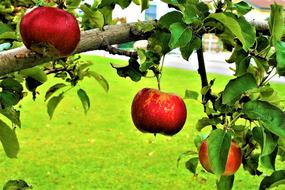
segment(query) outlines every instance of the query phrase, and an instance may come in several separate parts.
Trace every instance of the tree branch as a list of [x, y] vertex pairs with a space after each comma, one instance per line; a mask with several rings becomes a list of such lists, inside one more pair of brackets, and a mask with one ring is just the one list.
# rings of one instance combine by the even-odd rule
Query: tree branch
[[[116, 25], [108, 26], [104, 27], [104, 32], [96, 29], [85, 31], [81, 33], [81, 39], [79, 45], [74, 53], [80, 53], [89, 51], [93, 50], [104, 49], [110, 45], [117, 44], [144, 39], [148, 38], [150, 34], [137, 30], [135, 26], [136, 23], [132, 23], [128, 24]], [[44, 56], [36, 53], [29, 50], [23, 46], [24, 47], [17, 48], [2, 52], [0, 52], [0, 76], [17, 71], [28, 68], [50, 61], [58, 59], [54, 57]], [[146, 24], [150, 22], [155, 24], [155, 21], [149, 21], [147, 22], [143, 22], [140, 24]]]
[[[85, 31], [81, 33], [81, 40], [76, 51], [73, 53], [80, 53], [89, 51], [94, 50], [104, 49], [110, 45], [119, 44], [127, 42], [139, 40], [143, 39], [147, 39], [151, 33], [145, 33], [137, 29], [135, 26], [138, 23], [132, 23], [128, 24], [116, 25], [108, 26], [104, 27], [104, 32], [96, 29]], [[2, 52], [0, 52], [0, 76], [17, 71], [35, 66], [50, 61], [58, 59], [53, 57], [44, 56], [36, 53], [29, 50], [24, 47], [18, 48]], [[259, 23], [252, 21], [251, 23], [255, 26], [258, 32], [269, 33], [268, 27], [267, 23]], [[146, 25], [150, 23], [155, 24], [155, 21], [149, 21], [145, 22], [140, 22], [141, 26], [139, 27], [143, 29], [142, 25]], [[206, 33], [211, 30], [203, 32]]]
[[105, 50], [107, 50], [110, 54], [117, 55], [121, 55], [129, 57], [138, 58], [138, 56], [137, 52], [133, 51], [128, 51], [116, 48], [110, 45], [108, 45]]
[[[208, 86], [209, 84], [207, 77], [207, 75], [204, 58], [203, 52], [203, 48], [202, 46], [197, 50], [198, 66], [198, 72], [200, 76], [202, 88]], [[212, 95], [212, 93], [211, 89], [209, 89], [206, 94], [202, 96], [202, 102], [204, 109], [205, 114], [206, 112], [206, 106], [209, 100], [212, 102], [214, 108], [215, 100], [216, 102], [216, 97]], [[212, 119], [213, 117], [213, 115], [211, 114], [207, 114], [209, 119]], [[217, 127], [214, 125], [212, 125], [212, 129], [215, 130]]]

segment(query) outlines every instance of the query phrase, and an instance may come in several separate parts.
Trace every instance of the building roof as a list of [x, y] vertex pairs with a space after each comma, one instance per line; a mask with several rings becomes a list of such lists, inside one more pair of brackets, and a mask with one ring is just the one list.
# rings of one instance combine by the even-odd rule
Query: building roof
[[271, 7], [269, 6], [275, 2], [278, 4], [279, 4], [283, 6], [284, 9], [285, 7], [285, 0], [245, 0], [249, 3], [258, 8], [261, 8], [266, 9]]

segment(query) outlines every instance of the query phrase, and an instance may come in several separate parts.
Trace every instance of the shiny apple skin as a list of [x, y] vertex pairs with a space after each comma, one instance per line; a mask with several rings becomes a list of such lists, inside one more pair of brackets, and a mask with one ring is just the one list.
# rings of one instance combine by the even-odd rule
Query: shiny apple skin
[[173, 135], [179, 132], [183, 127], [185, 123], [187, 115], [187, 112], [185, 104], [182, 98], [174, 94], [162, 92], [156, 89], [148, 88], [144, 88], [137, 93], [134, 98], [132, 103], [131, 112], [133, 122], [137, 129], [143, 132], [152, 133], [157, 134], [155, 133], [160, 133], [166, 135]]
[[37, 7], [23, 16], [20, 22], [20, 32], [24, 45], [29, 49], [38, 53], [43, 54], [47, 54], [53, 56], [63, 56], [70, 55], [76, 48], [80, 40], [80, 29], [77, 21], [75, 17], [67, 12], [61, 9], [53, 7]]
[[[228, 157], [226, 164], [225, 170], [223, 174], [221, 175], [225, 176], [229, 176], [234, 174], [235, 173], [236, 173], [240, 166], [242, 161], [242, 155], [241, 150], [236, 142], [232, 141], [230, 147]], [[199, 154], [199, 160], [201, 164], [205, 170], [213, 174], [212, 167], [209, 161], [208, 150], [207, 139], [203, 141], [200, 147]]]

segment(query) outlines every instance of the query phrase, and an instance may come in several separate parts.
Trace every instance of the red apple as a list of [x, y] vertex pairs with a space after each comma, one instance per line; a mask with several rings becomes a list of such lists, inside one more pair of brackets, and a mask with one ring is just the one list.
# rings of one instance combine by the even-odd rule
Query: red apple
[[23, 42], [27, 48], [32, 50], [41, 54], [47, 54], [53, 56], [65, 56], [71, 54], [75, 49], [80, 40], [80, 31], [78, 23], [75, 17], [67, 12], [61, 9], [53, 7], [37, 7], [30, 12], [23, 16], [20, 23], [20, 33], [22, 37]]
[[178, 95], [162, 92], [158, 90], [149, 88], [144, 88], [137, 93], [133, 100], [132, 105], [131, 111], [132, 119], [136, 128], [143, 132], [154, 133], [161, 133], [167, 135], [173, 135], [179, 132], [182, 128], [185, 122], [187, 113], [186, 107], [184, 102], [181, 97], [177, 96]]
[[[232, 140], [230, 147], [224, 173], [221, 175], [225, 176], [229, 176], [234, 174], [239, 168], [241, 164], [242, 158], [241, 150], [240, 149], [238, 145], [238, 144], [233, 141]], [[201, 164], [205, 170], [212, 173], [212, 167], [209, 161], [208, 152], [207, 139], [203, 141], [200, 147], [199, 154], [199, 160]]]

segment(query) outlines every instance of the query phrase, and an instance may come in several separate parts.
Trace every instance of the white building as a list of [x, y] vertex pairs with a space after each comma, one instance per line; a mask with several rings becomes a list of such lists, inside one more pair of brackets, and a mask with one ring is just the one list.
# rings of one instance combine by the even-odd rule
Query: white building
[[[152, 0], [154, 1], [150, 1], [149, 7], [148, 9], [141, 12], [141, 7], [133, 3], [127, 8], [125, 9], [123, 9], [118, 5], [117, 4], [113, 12], [113, 18], [123, 18], [125, 17], [128, 23], [132, 22], [148, 20], [149, 19], [158, 19], [163, 15], [168, 12], [172, 10], [173, 9], [168, 8], [167, 4], [162, 2], [159, 0]], [[90, 5], [94, 3], [92, 2], [95, 0], [87, 0], [83, 1], [90, 4]]]

